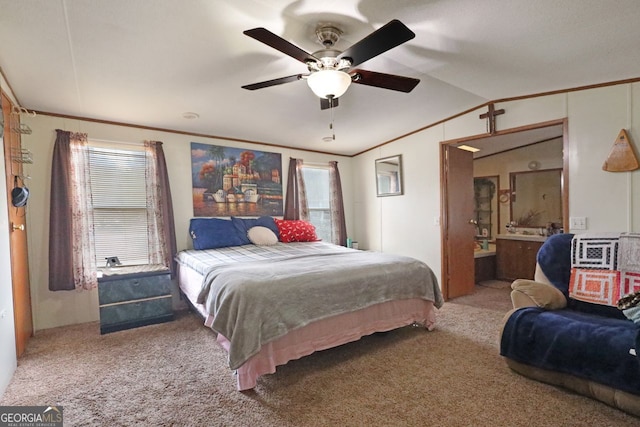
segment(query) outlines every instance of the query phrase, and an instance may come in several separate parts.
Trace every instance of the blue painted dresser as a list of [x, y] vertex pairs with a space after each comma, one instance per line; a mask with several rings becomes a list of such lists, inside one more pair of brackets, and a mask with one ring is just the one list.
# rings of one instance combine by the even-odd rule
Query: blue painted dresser
[[100, 330], [102, 334], [173, 320], [172, 301], [171, 291], [172, 283], [169, 270], [125, 274], [106, 275], [98, 279], [100, 322]]

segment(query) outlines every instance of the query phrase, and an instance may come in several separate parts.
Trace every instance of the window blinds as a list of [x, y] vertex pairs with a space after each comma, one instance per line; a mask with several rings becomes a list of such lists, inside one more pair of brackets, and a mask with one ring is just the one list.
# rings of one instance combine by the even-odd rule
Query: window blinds
[[105, 258], [117, 256], [123, 265], [149, 264], [145, 175], [145, 152], [141, 151], [106, 148], [93, 146], [89, 148], [91, 184], [93, 202], [96, 261], [98, 266], [105, 266]]
[[329, 173], [328, 167], [310, 166], [303, 166], [302, 170], [305, 183], [310, 222], [316, 227], [316, 233], [318, 237], [325, 241], [331, 242], [332, 228], [330, 204]]

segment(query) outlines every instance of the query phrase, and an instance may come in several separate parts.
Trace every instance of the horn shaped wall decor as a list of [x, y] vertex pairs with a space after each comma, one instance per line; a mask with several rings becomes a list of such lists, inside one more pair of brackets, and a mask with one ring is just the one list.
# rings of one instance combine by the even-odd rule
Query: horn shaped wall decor
[[637, 157], [630, 139], [625, 129], [622, 129], [619, 134], [609, 154], [602, 167], [603, 170], [612, 172], [631, 171], [638, 169], [640, 166]]

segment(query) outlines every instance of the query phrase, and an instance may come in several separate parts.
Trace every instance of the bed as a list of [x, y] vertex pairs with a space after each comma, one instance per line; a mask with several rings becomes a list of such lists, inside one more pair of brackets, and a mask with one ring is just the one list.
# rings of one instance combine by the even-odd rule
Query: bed
[[366, 335], [414, 324], [432, 330], [435, 324], [435, 312], [443, 303], [437, 280], [430, 268], [424, 263], [409, 257], [351, 249], [323, 242], [277, 242], [266, 245], [245, 244], [206, 249], [183, 250], [177, 256], [179, 285], [182, 293], [204, 319], [204, 324], [217, 333], [217, 340], [228, 353], [229, 368], [236, 373], [238, 390], [253, 389], [261, 375], [275, 373], [276, 367], [309, 354], [357, 340]]

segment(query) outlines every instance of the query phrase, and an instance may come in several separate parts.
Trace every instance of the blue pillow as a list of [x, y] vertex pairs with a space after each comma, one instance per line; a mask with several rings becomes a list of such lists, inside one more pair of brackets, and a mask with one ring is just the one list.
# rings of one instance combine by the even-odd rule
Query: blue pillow
[[212, 218], [192, 218], [190, 222], [189, 233], [192, 238], [194, 249], [200, 250], [218, 248], [232, 246], [239, 246], [245, 244], [239, 233], [231, 220]]
[[279, 230], [274, 220], [271, 216], [262, 216], [258, 218], [247, 218], [231, 217], [231, 221], [232, 221], [241, 239], [243, 240], [244, 244], [251, 244], [247, 234], [249, 229], [256, 226], [262, 226], [268, 228], [273, 231], [279, 239]]

